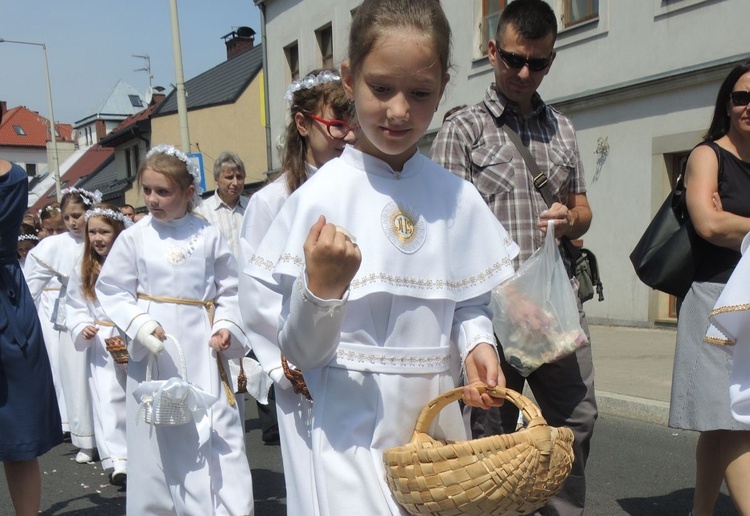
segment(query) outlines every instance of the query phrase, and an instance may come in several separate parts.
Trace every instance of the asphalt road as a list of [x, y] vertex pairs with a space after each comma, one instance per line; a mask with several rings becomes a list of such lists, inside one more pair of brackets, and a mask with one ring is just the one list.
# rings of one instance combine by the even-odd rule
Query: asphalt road
[[[690, 510], [694, 472], [694, 450], [697, 434], [673, 430], [666, 427], [602, 414], [597, 424], [587, 470], [588, 479], [587, 516], [686, 516]], [[47, 516], [69, 514], [81, 516], [118, 515], [125, 513], [125, 490], [110, 485], [98, 464], [79, 465], [74, 462], [75, 450], [71, 443], [63, 443], [42, 458], [43, 486], [42, 514]], [[256, 515], [261, 516], [281, 516], [285, 514], [283, 475], [279, 448], [262, 444], [254, 403], [247, 403], [248, 414], [246, 442], [252, 468]], [[3, 474], [0, 469], [0, 515], [13, 514]], [[715, 510], [716, 516], [737, 514], [724, 488]]]

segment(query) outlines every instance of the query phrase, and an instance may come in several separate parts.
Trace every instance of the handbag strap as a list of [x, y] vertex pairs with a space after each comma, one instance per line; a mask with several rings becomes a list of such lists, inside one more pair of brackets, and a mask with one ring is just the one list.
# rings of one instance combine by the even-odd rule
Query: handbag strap
[[548, 181], [547, 175], [541, 171], [535, 159], [526, 145], [524, 145], [519, 134], [507, 125], [502, 125], [501, 127], [520, 153], [528, 168], [534, 185], [541, 195], [548, 207], [554, 203], [554, 199]]
[[[173, 341], [177, 350], [179, 356], [180, 362], [180, 369], [183, 380], [187, 381], [187, 376], [186, 363], [183, 351], [181, 346], [178, 340], [174, 336], [170, 334], [166, 334], [165, 336]], [[146, 381], [152, 381], [152, 371], [153, 365], [156, 359], [156, 355], [150, 352], [146, 368]]]
[[[502, 125], [501, 127], [520, 153], [524, 160], [529, 170], [534, 186], [541, 195], [549, 208], [554, 202], [553, 194], [549, 185], [547, 175], [541, 170], [532, 154], [526, 145], [524, 145], [519, 134], [507, 125]], [[574, 261], [580, 253], [580, 248], [574, 244], [568, 237], [564, 236], [560, 238], [560, 242]], [[566, 267], [572, 267], [572, 264], [566, 264]]]

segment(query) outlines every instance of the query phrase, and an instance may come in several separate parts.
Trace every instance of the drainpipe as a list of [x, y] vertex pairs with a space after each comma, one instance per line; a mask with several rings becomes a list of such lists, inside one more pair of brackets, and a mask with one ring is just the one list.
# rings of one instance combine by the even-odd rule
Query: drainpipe
[[264, 0], [255, 0], [260, 11], [261, 33], [262, 55], [263, 81], [264, 96], [265, 100], [264, 105], [265, 128], [266, 144], [267, 174], [273, 169], [273, 145], [271, 135], [269, 96], [268, 71], [268, 49], [266, 33], [266, 17]]

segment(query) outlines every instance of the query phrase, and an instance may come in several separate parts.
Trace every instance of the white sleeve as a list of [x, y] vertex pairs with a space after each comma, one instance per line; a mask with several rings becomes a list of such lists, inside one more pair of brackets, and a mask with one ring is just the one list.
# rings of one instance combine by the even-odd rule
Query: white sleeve
[[41, 257], [42, 251], [46, 246], [43, 247], [41, 242], [37, 248], [33, 249], [28, 253], [24, 266], [23, 273], [35, 304], [38, 306], [41, 298], [41, 294], [43, 289], [56, 274], [50, 267], [45, 264], [45, 260]]
[[[274, 215], [260, 195], [255, 194], [249, 201], [243, 219], [240, 235], [240, 252], [239, 299], [244, 328], [252, 348], [263, 370], [270, 375], [272, 371], [281, 368], [281, 352], [277, 344], [278, 327], [282, 304], [282, 295], [277, 291], [278, 285], [267, 285], [252, 277], [244, 272], [245, 267], [254, 254], [262, 239], [273, 221]], [[278, 379], [282, 376], [277, 373], [273, 375]]]
[[137, 261], [139, 253], [135, 240], [139, 227], [132, 230], [124, 232], [119, 235], [111, 249], [101, 271], [95, 288], [98, 300], [110, 320], [128, 336], [130, 340], [129, 345], [131, 357], [137, 361], [148, 356], [149, 351], [139, 343], [135, 342], [135, 338], [142, 325], [153, 319], [146, 311], [139, 307], [137, 302], [138, 272]]
[[239, 358], [243, 357], [246, 353], [248, 346], [247, 338], [242, 327], [241, 317], [238, 302], [238, 275], [236, 258], [232, 254], [226, 242], [217, 228], [211, 227], [215, 231], [214, 252], [214, 280], [216, 291], [214, 299], [215, 309], [212, 334], [221, 329], [226, 329], [231, 332], [233, 336], [229, 349], [222, 352], [228, 359]]
[[452, 341], [456, 343], [461, 357], [462, 365], [470, 351], [480, 343], [487, 343], [496, 346], [492, 322], [492, 312], [489, 306], [492, 293], [489, 292], [478, 297], [458, 303], [455, 309], [452, 336]]
[[91, 346], [94, 339], [85, 339], [82, 335], [82, 331], [89, 325], [94, 326], [95, 317], [91, 314], [86, 300], [83, 295], [80, 271], [81, 263], [79, 261], [71, 274], [66, 297], [66, 323], [75, 347], [77, 350], [81, 351]]
[[308, 289], [304, 271], [300, 278], [296, 279], [290, 289], [285, 290], [284, 301], [282, 309], [282, 323], [279, 333], [278, 341], [282, 351], [293, 364], [303, 370], [319, 368], [325, 366], [333, 357], [339, 344], [342, 324], [344, 319], [349, 292], [345, 292], [343, 299], [325, 300], [318, 298]]

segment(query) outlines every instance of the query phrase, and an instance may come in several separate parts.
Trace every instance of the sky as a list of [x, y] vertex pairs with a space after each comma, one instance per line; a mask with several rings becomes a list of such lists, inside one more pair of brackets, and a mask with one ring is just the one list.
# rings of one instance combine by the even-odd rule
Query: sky
[[[146, 61], [132, 55], [149, 55], [153, 86], [164, 86], [167, 94], [175, 82], [175, 74], [169, 0], [76, 0], [71, 2], [55, 0], [2, 0], [3, 9], [0, 38], [46, 44], [49, 65], [54, 114], [56, 121], [71, 124], [88, 116], [104, 101], [121, 78], [144, 95], [149, 83], [148, 72], [135, 70], [146, 67]], [[186, 81], [226, 60], [226, 49], [222, 36], [241, 26], [248, 26], [256, 32], [255, 43], [260, 43], [260, 13], [252, 0], [177, 0], [184, 77]], [[0, 42], [0, 98], [10, 108], [22, 105], [47, 117], [49, 113], [42, 47]]]

